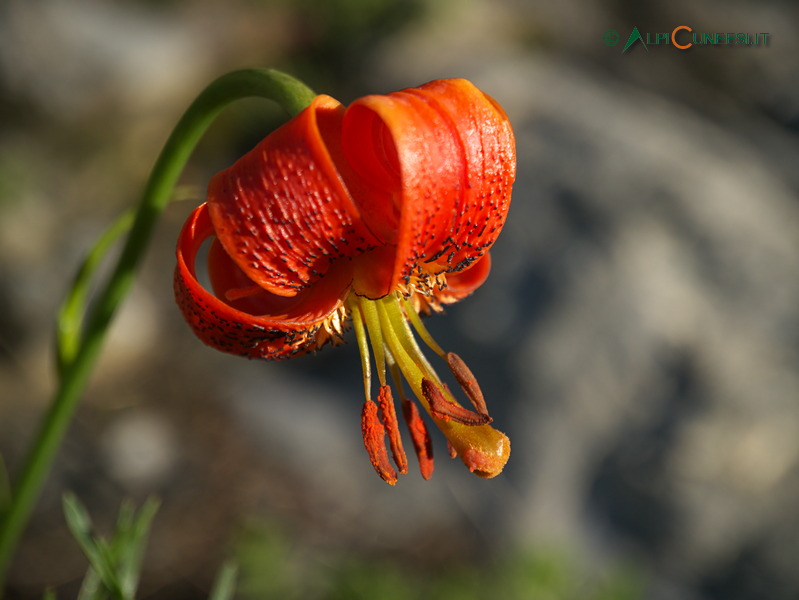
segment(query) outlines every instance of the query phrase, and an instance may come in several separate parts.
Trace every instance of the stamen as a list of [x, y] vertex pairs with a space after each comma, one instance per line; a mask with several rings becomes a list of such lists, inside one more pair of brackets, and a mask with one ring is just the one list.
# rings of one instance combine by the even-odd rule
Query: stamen
[[363, 406], [362, 415], [362, 430], [365, 447], [375, 470], [382, 479], [391, 485], [395, 485], [397, 481], [397, 473], [390, 464], [385, 443], [385, 428], [378, 416], [378, 405], [368, 399]]
[[358, 304], [362, 311], [362, 315], [365, 322], [375, 359], [375, 363], [377, 368], [378, 379], [381, 386], [386, 386], [386, 356], [381, 323], [376, 304], [373, 302], [365, 301]]
[[402, 382], [402, 375], [399, 367], [390, 351], [387, 351], [386, 355], [387, 365], [395, 388], [401, 400], [405, 400], [406, 398]]
[[378, 398], [378, 402], [382, 416], [382, 422], [388, 434], [392, 456], [400, 474], [406, 474], [408, 469], [407, 458], [406, 454], [402, 445], [396, 412], [390, 387], [386, 385], [380, 387]]
[[432, 442], [428, 429], [416, 405], [404, 393], [400, 369], [390, 352], [387, 352], [387, 359], [389, 370], [392, 376], [393, 382], [401, 400], [403, 413], [423, 478], [427, 480], [431, 477], [434, 469]]
[[478, 414], [446, 399], [445, 395], [441, 391], [430, 379], [422, 378], [422, 393], [427, 400], [430, 406], [431, 413], [434, 417], [448, 421], [453, 421], [460, 424], [470, 426], [475, 426], [484, 425], [491, 422], [491, 418], [486, 414]]
[[[348, 299], [363, 361], [368, 363], [369, 345], [374, 352], [381, 386], [385, 386], [386, 370], [390, 368], [393, 379], [404, 378], [424, 409], [432, 416], [437, 427], [443, 432], [456, 454], [472, 472], [482, 477], [493, 477], [501, 473], [508, 459], [510, 446], [507, 436], [489, 425], [492, 419], [485, 411], [485, 404], [470, 372], [458, 358], [450, 359], [444, 354], [456, 378], [463, 386], [473, 405], [480, 412], [474, 412], [459, 405], [437, 375], [419, 347], [410, 323], [411, 318], [402, 308], [403, 296], [397, 291], [387, 296], [374, 300], [352, 294]], [[375, 421], [380, 425], [379, 431], [385, 434], [386, 429], [377, 414], [370, 416], [373, 409], [365, 407], [363, 420], [365, 445], [377, 472], [389, 483], [396, 482], [396, 473], [389, 468], [385, 441], [373, 432]], [[414, 405], [406, 401], [399, 386], [404, 411], [423, 476], [429, 476], [433, 469], [432, 458], [427, 430]]]
[[371, 381], [371, 372], [370, 355], [368, 343], [359, 304], [354, 304], [351, 309], [352, 320], [360, 353], [363, 377], [365, 397], [370, 399]]
[[433, 474], [434, 464], [432, 442], [426, 425], [422, 418], [416, 405], [405, 397], [402, 401], [402, 407], [405, 419], [407, 424], [414, 449], [418, 459], [421, 475], [425, 480], [429, 480]]
[[397, 293], [377, 300], [379, 318], [386, 345], [390, 350], [403, 375], [413, 388], [417, 390], [423, 377], [436, 379], [433, 369], [414, 339], [405, 314], [402, 310], [398, 301], [401, 296]]
[[443, 358], [445, 354], [424, 325], [419, 315], [414, 308], [409, 298], [402, 297], [405, 313], [411, 322], [414, 328], [425, 343], [437, 354]]
[[487, 406], [483, 395], [480, 389], [476, 379], [464, 362], [456, 353], [449, 352], [446, 356], [449, 367], [455, 378], [469, 400], [476, 410], [478, 414], [488, 416]]

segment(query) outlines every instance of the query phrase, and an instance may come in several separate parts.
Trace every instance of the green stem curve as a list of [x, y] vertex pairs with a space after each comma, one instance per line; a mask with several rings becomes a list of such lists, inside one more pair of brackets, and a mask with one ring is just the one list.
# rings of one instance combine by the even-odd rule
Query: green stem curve
[[[229, 73], [217, 79], [204, 89], [182, 116], [157, 159], [147, 183], [124, 246], [115, 268], [98, 297], [93, 311], [87, 317], [83, 331], [74, 322], [80, 312], [72, 305], [60, 314], [69, 314], [72, 321], [67, 328], [60, 321], [57, 337], [59, 384], [37, 436], [30, 449], [8, 507], [0, 516], [0, 598], [3, 594], [5, 576], [15, 548], [28, 521], [57, 451], [66, 432], [102, 346], [105, 335], [118, 308], [130, 289], [159, 217], [169, 202], [178, 179], [196, 145], [220, 111], [231, 102], [247, 97], [261, 97], [275, 101], [293, 117], [309, 104], [316, 94], [299, 81], [281, 72], [269, 69], [247, 69]], [[84, 264], [83, 270], [93, 271], [93, 266]], [[71, 291], [67, 301], [75, 295]]]

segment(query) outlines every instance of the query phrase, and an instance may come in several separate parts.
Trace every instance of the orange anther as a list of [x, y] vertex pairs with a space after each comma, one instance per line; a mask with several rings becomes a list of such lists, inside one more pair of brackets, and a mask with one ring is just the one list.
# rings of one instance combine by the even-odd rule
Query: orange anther
[[421, 474], [425, 480], [429, 480], [432, 475], [434, 468], [433, 452], [431, 439], [427, 428], [422, 418], [416, 405], [407, 399], [403, 399], [402, 406], [405, 419], [407, 423], [410, 435], [419, 463]]
[[450, 352], [446, 354], [448, 365], [455, 378], [469, 400], [479, 414], [488, 416], [487, 406], [476, 379], [464, 362], [457, 354]]
[[382, 415], [382, 422], [388, 434], [392, 456], [400, 474], [407, 474], [407, 457], [402, 445], [396, 412], [390, 387], [386, 385], [380, 387], [378, 398], [379, 405]]
[[365, 447], [375, 470], [383, 480], [392, 485], [397, 482], [397, 474], [390, 463], [385, 443], [385, 428], [378, 416], [378, 405], [368, 399], [363, 406], [362, 415], [362, 430]]
[[484, 425], [491, 422], [491, 418], [486, 414], [478, 414], [446, 399], [444, 395], [438, 387], [430, 379], [422, 378], [422, 393], [429, 403], [431, 414], [437, 418], [449, 421], [454, 421], [463, 425], [474, 426]]

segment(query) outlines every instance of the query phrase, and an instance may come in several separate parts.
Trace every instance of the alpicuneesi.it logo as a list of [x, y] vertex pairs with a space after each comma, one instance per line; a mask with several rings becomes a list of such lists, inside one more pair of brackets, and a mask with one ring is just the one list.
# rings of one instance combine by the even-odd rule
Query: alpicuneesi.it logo
[[[695, 46], [768, 46], [770, 33], [766, 32], [717, 32], [711, 33], [694, 31], [690, 26], [682, 25], [675, 27], [671, 32], [651, 32], [641, 33], [635, 25], [631, 31], [623, 48], [622, 53], [630, 51], [640, 44], [647, 52], [650, 46], [672, 45], [679, 50], [686, 50]], [[621, 38], [616, 30], [607, 30], [602, 36], [604, 43], [608, 46], [614, 46], [618, 44]]]

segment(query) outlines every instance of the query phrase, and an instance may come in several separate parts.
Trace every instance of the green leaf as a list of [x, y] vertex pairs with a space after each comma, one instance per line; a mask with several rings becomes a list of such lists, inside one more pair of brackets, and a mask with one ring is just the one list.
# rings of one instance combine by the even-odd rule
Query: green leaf
[[232, 600], [235, 594], [236, 582], [238, 574], [238, 567], [235, 563], [229, 562], [222, 566], [216, 578], [208, 600]]
[[106, 592], [110, 592], [114, 597], [123, 600], [134, 599], [140, 578], [140, 570], [150, 526], [159, 504], [155, 499], [149, 498], [137, 514], [132, 504], [128, 501], [123, 502], [119, 512], [114, 533], [110, 541], [106, 542], [92, 533], [89, 516], [74, 496], [65, 494], [64, 502], [67, 518], [70, 529], [89, 560], [92, 567], [84, 580], [79, 600], [99, 600], [107, 597]]
[[110, 593], [118, 598], [125, 598], [116, 572], [114, 556], [108, 544], [100, 538], [93, 535], [91, 520], [85, 508], [73, 494], [65, 493], [63, 497], [63, 508], [68, 527], [81, 548], [88, 561]]
[[70, 531], [77, 540], [81, 540], [91, 538], [91, 520], [85, 508], [80, 502], [75, 495], [70, 492], [65, 492], [63, 496], [62, 502], [65, 518]]
[[77, 599], [78, 600], [105, 600], [109, 597], [108, 593], [96, 571], [92, 568], [90, 566], [83, 580]]
[[119, 541], [119, 549], [117, 554], [118, 564], [118, 572], [121, 586], [126, 598], [134, 598], [139, 582], [142, 562], [151, 524], [159, 506], [159, 502], [150, 496], [136, 516], [130, 505], [123, 504], [117, 526], [117, 535], [114, 542]]
[[95, 243], [76, 274], [71, 287], [59, 310], [56, 326], [56, 362], [60, 377], [73, 361], [80, 347], [83, 323], [88, 301], [90, 286], [100, 265], [112, 246], [132, 225], [134, 213], [129, 210], [119, 217], [101, 236]]

